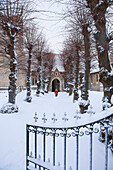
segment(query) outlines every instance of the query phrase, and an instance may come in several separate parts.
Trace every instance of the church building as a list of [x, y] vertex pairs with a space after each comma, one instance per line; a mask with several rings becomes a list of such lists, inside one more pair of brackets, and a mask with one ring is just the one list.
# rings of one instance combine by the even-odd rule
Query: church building
[[56, 88], [58, 91], [63, 91], [64, 87], [64, 72], [65, 72], [64, 68], [60, 59], [60, 56], [59, 55], [55, 55], [55, 61], [52, 71], [51, 77], [49, 90], [53, 92], [54, 92]]

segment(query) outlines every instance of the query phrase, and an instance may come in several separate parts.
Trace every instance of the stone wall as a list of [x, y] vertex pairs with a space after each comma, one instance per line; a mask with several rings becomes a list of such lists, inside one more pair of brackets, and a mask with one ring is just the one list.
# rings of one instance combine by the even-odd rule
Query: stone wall
[[8, 70], [4, 69], [0, 69], [0, 85], [1, 89], [3, 87], [8, 87], [9, 83], [9, 77], [8, 79], [9, 75], [9, 74]]
[[90, 76], [89, 86], [90, 90], [101, 91], [103, 91], [103, 86], [101, 82], [100, 84], [99, 77], [99, 72], [95, 73], [92, 73]]
[[[0, 87], [1, 89], [5, 87], [8, 88], [9, 84], [9, 70], [5, 68], [1, 68], [3, 69], [0, 69]], [[18, 71], [17, 74], [17, 83], [16, 83], [18, 88], [18, 86], [20, 86], [25, 87], [26, 85], [26, 74], [24, 72], [20, 71]]]

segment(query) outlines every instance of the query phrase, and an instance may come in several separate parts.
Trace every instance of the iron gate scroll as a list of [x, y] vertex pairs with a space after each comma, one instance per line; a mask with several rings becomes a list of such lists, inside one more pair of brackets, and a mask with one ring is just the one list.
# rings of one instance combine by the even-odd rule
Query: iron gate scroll
[[[89, 170], [92, 170], [92, 165], [93, 159], [92, 155], [93, 143], [93, 135], [94, 133], [98, 133], [101, 131], [95, 126], [98, 124], [103, 124], [103, 128], [105, 133], [105, 160], [104, 164], [105, 170], [108, 170], [108, 132], [109, 128], [113, 126], [111, 119], [113, 116], [113, 110], [109, 111], [104, 111], [98, 115], [94, 115], [92, 119], [86, 119], [84, 124], [81, 118], [76, 125], [68, 126], [66, 124], [60, 127], [54, 124], [54, 126], [45, 126], [45, 123], [42, 127], [42, 125], [39, 126], [35, 124], [27, 124], [26, 127], [26, 170], [53, 170], [72, 170], [72, 167], [68, 168], [67, 167], [67, 139], [70, 138], [74, 137], [75, 138], [76, 148], [75, 164], [76, 170], [79, 170], [79, 148], [80, 150], [79, 140], [80, 136], [87, 135], [89, 136], [89, 155], [90, 159], [89, 164]], [[59, 165], [56, 161], [57, 153], [56, 155], [56, 141], [61, 137], [63, 141], [63, 157], [64, 155], [63, 161], [63, 165], [59, 163]], [[47, 148], [46, 143], [48, 137], [50, 137], [49, 141], [50, 140], [52, 140], [52, 144], [50, 152], [52, 152], [52, 162], [46, 158], [46, 152]], [[40, 146], [38, 146], [38, 138], [40, 134], [42, 141], [42, 154], [41, 156], [38, 150]], [[33, 147], [33, 151], [31, 153], [30, 148], [32, 142]], [[58, 149], [57, 149], [60, 153], [61, 151], [62, 150]], [[31, 134], [33, 138], [31, 141]]]

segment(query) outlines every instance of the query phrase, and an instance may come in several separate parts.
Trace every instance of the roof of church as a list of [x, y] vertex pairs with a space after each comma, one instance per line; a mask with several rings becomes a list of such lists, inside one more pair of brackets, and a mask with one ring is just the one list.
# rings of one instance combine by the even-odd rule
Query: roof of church
[[55, 57], [55, 61], [52, 71], [54, 72], [57, 68], [59, 72], [65, 72], [65, 70], [63, 66], [63, 63], [62, 62], [59, 54], [56, 54]]
[[90, 74], [93, 74], [99, 72], [99, 66], [98, 61], [93, 61], [91, 64]]

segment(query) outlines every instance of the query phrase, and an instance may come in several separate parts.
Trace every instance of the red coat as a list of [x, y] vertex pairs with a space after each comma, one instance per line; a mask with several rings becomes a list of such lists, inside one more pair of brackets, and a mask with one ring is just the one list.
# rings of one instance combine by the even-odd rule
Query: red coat
[[55, 92], [56, 96], [58, 94], [58, 90], [56, 88]]

